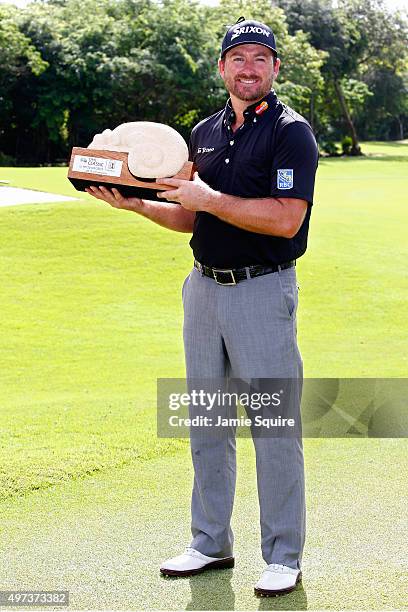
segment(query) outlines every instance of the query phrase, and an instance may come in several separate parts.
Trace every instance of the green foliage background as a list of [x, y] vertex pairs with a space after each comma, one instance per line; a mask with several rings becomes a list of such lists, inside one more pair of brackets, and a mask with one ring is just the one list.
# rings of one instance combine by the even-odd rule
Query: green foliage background
[[349, 134], [353, 141], [351, 151], [357, 152], [357, 138], [404, 139], [408, 122], [406, 91], [407, 57], [406, 45], [407, 18], [400, 14], [389, 14], [379, 0], [339, 0], [336, 4], [324, 0], [221, 0], [218, 6], [210, 7], [195, 0], [35, 0], [25, 9], [0, 4], [0, 164], [41, 164], [65, 161], [73, 145], [86, 146], [97, 132], [126, 121], [143, 120], [159, 121], [173, 126], [187, 138], [193, 124], [225, 105], [226, 93], [216, 69], [220, 43], [227, 26], [242, 15], [264, 21], [274, 29], [283, 66], [275, 88], [280, 98], [309, 119], [323, 149], [333, 150], [331, 143]]

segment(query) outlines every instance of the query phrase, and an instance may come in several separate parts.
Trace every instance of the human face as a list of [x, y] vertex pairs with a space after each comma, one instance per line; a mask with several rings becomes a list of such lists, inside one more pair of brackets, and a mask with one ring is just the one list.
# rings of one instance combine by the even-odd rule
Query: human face
[[274, 64], [272, 51], [263, 45], [255, 44], [243, 44], [235, 47], [230, 50], [225, 54], [224, 58], [219, 60], [219, 71], [226, 88], [231, 95], [242, 101], [251, 102], [255, 102], [261, 99], [270, 92], [274, 81], [279, 71], [280, 60], [276, 59]]

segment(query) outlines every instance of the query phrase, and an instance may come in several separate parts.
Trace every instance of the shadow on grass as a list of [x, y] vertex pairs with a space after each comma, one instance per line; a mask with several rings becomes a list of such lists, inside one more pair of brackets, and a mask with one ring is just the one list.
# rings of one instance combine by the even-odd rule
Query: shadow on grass
[[[235, 610], [235, 594], [231, 584], [231, 580], [233, 576], [233, 569], [220, 572], [216, 571], [211, 571], [195, 576], [189, 578], [191, 593], [191, 599], [185, 609], [188, 610]], [[254, 610], [259, 600], [259, 610], [307, 610], [307, 595], [301, 583], [293, 592], [283, 596], [275, 597], [259, 597], [255, 596], [252, 584], [242, 585], [253, 593], [254, 605]]]
[[[380, 147], [384, 147], [384, 145], [391, 148], [408, 148], [408, 141], [406, 140], [402, 142], [400, 141], [370, 141], [367, 143], [369, 146], [376, 147], [376, 146]], [[362, 146], [362, 147], [364, 151], [364, 142]]]
[[186, 610], [235, 610], [235, 594], [232, 588], [231, 581], [233, 574], [233, 569], [229, 570], [217, 571], [212, 571], [196, 576], [190, 578], [191, 600], [187, 605]]
[[289, 594], [277, 597], [264, 597], [260, 598], [259, 609], [264, 611], [271, 610], [287, 611], [308, 610], [306, 592], [302, 584], [299, 584], [295, 590]]
[[363, 155], [361, 156], [341, 156], [335, 157], [321, 157], [319, 160], [319, 164], [325, 165], [328, 160], [331, 162], [335, 161], [339, 163], [342, 162], [352, 162], [365, 160], [376, 161], [386, 161], [399, 162], [408, 161], [408, 140], [402, 141], [389, 141], [385, 142], [377, 141], [372, 141], [361, 143]]
[[371, 154], [373, 153], [358, 157], [335, 157], [327, 158], [323, 157], [319, 159], [319, 165], [327, 165], [327, 162], [334, 163], [332, 162], [341, 163], [346, 163], [366, 161], [389, 162], [408, 162], [408, 155], [404, 156], [393, 155]]

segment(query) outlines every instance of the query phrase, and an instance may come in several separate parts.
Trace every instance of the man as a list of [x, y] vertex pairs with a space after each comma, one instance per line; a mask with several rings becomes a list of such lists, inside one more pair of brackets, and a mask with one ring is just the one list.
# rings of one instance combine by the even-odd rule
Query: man
[[[160, 196], [177, 203], [154, 202], [123, 198], [116, 189], [88, 188], [88, 192], [116, 207], [135, 211], [163, 226], [177, 231], [193, 232], [191, 243], [195, 259], [194, 266], [183, 287], [184, 332], [187, 378], [215, 379], [231, 376], [244, 379], [302, 378], [302, 363], [296, 340], [297, 291], [295, 262], [306, 250], [318, 154], [315, 140], [309, 125], [301, 116], [281, 103], [272, 88], [280, 66], [273, 31], [263, 23], [242, 18], [229, 28], [222, 42], [219, 72], [230, 95], [225, 108], [201, 122], [193, 129], [189, 145], [190, 157], [199, 169], [193, 181], [165, 179], [173, 188]], [[301, 437], [254, 437], [263, 556], [267, 566], [255, 588], [255, 594], [274, 596], [292, 591], [301, 579], [301, 564], [305, 533], [305, 512], [303, 458]], [[163, 575], [186, 576], [208, 570], [234, 566], [233, 535], [230, 524], [235, 488], [235, 439], [221, 437], [209, 443], [203, 435], [191, 438], [191, 449], [195, 475], [191, 506], [193, 540], [184, 553], [163, 563], [160, 569]]]

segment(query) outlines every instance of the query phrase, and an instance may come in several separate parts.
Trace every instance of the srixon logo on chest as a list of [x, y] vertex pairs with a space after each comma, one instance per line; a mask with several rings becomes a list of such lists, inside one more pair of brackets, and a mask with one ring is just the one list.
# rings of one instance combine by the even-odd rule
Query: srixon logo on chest
[[202, 153], [207, 153], [212, 152], [214, 151], [214, 147], [209, 148], [207, 147], [198, 147], [197, 152], [197, 154]]

